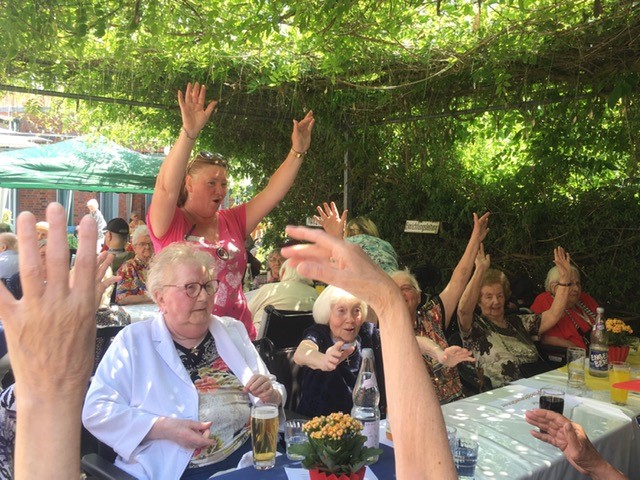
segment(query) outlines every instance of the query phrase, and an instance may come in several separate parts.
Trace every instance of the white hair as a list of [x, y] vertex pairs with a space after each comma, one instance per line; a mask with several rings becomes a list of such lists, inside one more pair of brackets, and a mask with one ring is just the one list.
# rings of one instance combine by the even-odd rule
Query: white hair
[[320, 294], [314, 304], [312, 311], [315, 322], [318, 324], [328, 325], [331, 311], [331, 307], [341, 300], [349, 301], [354, 299], [360, 302], [363, 320], [367, 318], [368, 310], [366, 303], [346, 291], [334, 286], [330, 285]]
[[86, 206], [87, 204], [87, 208], [88, 207], [92, 206], [97, 209], [99, 208], [99, 204], [97, 200], [92, 198], [93, 199], [88, 200]]
[[282, 265], [280, 269], [280, 281], [289, 281], [303, 283], [312, 286], [314, 281], [299, 274], [299, 273], [295, 267], [290, 266], [290, 261], [288, 258]]
[[132, 241], [133, 245], [136, 245], [138, 241], [141, 237], [148, 236], [150, 236], [148, 229], [146, 225], [141, 225], [137, 227], [136, 227], [132, 235]]
[[[560, 274], [557, 266], [553, 266], [548, 272], [547, 276], [545, 280], [545, 290], [551, 293], [553, 284], [558, 282]], [[578, 280], [581, 278], [579, 270], [573, 265], [570, 266], [572, 272], [576, 275]]]

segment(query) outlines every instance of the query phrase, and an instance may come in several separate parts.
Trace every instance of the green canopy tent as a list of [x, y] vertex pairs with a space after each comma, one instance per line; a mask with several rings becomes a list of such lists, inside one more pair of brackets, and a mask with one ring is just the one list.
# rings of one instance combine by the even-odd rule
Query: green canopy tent
[[0, 153], [0, 187], [11, 188], [78, 190], [97, 192], [138, 193], [153, 193], [154, 182], [162, 162], [162, 157], [142, 154], [123, 147], [102, 137], [93, 138], [87, 137], [80, 137], [70, 140], [48, 145], [16, 150]]

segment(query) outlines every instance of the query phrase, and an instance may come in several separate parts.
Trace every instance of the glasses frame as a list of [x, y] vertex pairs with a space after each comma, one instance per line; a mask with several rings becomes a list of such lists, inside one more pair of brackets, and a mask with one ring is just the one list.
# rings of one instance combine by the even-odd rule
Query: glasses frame
[[[214, 295], [217, 293], [219, 286], [219, 280], [215, 279], [207, 281], [206, 283], [192, 282], [185, 284], [180, 285], [174, 284], [166, 284], [162, 287], [172, 287], [183, 288], [186, 295], [190, 298], [197, 299], [203, 289], [208, 296]], [[199, 287], [197, 293], [193, 296], [188, 293], [188, 288], [193, 285], [197, 285]], [[213, 292], [209, 293], [206, 286], [210, 284], [214, 284], [214, 288]]]

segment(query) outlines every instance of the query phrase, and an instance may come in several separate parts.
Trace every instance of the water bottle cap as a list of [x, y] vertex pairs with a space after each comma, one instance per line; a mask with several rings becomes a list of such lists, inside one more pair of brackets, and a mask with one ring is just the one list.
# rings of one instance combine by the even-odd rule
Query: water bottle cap
[[369, 358], [373, 359], [374, 355], [373, 354], [373, 350], [370, 348], [363, 348], [361, 354], [362, 358]]
[[597, 313], [604, 313], [604, 308], [602, 307], [597, 307]]

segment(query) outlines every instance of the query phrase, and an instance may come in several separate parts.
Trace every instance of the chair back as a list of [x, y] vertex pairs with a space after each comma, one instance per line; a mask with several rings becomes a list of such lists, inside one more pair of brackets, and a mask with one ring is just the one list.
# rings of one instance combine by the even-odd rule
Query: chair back
[[303, 337], [304, 331], [309, 327], [315, 324], [311, 311], [301, 311], [279, 310], [270, 305], [265, 308], [265, 317], [262, 322], [266, 322], [264, 328], [264, 337], [268, 338], [273, 342], [275, 350], [292, 347], [297, 347]]
[[123, 325], [113, 326], [97, 327], [96, 340], [94, 364], [93, 373], [95, 373], [98, 365], [111, 343], [113, 339], [124, 327]]

